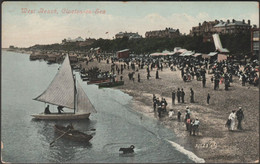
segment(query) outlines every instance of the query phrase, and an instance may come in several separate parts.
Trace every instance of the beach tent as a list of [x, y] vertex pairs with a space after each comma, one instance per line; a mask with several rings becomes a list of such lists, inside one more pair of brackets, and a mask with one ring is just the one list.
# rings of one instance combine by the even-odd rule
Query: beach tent
[[179, 52], [177, 51], [181, 49], [181, 47], [175, 47], [174, 50], [174, 52]]
[[207, 59], [211, 58], [210, 57], [210, 56], [207, 55], [209, 54], [202, 54], [202, 58]]
[[159, 55], [162, 53], [157, 52], [155, 53], [150, 54], [151, 57], [161, 56]]
[[162, 55], [166, 56], [170, 56], [175, 54], [175, 52], [171, 52], [166, 50], [162, 52]]
[[196, 53], [191, 56], [195, 57], [202, 56], [202, 53]]
[[217, 55], [219, 53], [217, 52], [211, 52], [207, 55], [211, 57]]
[[226, 60], [227, 60], [227, 55], [222, 54], [218, 54], [217, 61], [220, 62]]
[[186, 49], [180, 49], [176, 52], [181, 53], [183, 53], [187, 51]]
[[180, 56], [190, 56], [196, 53], [193, 52], [191, 51], [186, 51], [179, 55]]

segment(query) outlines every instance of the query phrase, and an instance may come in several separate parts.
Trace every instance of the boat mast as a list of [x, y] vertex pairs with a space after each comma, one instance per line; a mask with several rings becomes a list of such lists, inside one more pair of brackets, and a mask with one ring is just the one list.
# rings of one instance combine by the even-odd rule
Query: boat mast
[[74, 114], [75, 114], [77, 102], [77, 96], [76, 98], [77, 94], [76, 83], [76, 77], [73, 73], [74, 85]]

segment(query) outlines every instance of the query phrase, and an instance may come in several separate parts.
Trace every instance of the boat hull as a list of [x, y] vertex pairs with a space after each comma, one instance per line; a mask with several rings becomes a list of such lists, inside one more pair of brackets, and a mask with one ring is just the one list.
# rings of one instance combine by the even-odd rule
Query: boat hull
[[116, 81], [118, 82], [113, 82], [101, 83], [99, 84], [99, 88], [108, 87], [114, 87], [124, 85], [124, 81]]
[[83, 142], [89, 142], [93, 137], [94, 136], [90, 135], [84, 133], [77, 130], [72, 129], [70, 130], [66, 127], [58, 125], [55, 125], [54, 128], [55, 128], [55, 132], [59, 135], [61, 135], [65, 133], [64, 138], [66, 138], [74, 141]]
[[68, 113], [64, 113], [60, 114], [56, 113], [49, 114], [39, 113], [41, 114], [30, 115], [36, 119], [47, 120], [73, 120], [84, 119], [88, 119], [90, 115], [90, 113], [80, 114]]
[[99, 80], [91, 80], [86, 83], [88, 84], [96, 84], [105, 83], [110, 81], [110, 79], [103, 79]]

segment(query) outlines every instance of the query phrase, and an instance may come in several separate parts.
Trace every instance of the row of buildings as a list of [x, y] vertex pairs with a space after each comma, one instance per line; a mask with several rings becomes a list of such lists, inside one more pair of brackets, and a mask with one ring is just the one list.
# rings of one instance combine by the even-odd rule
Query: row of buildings
[[205, 36], [209, 36], [215, 33], [222, 34], [233, 34], [237, 33], [246, 32], [250, 31], [251, 28], [250, 21], [249, 19], [246, 24], [245, 20], [239, 21], [238, 21], [234, 19], [232, 21], [228, 20], [225, 22], [221, 20], [219, 22], [218, 20], [212, 21], [208, 21], [210, 22], [205, 21], [201, 24], [200, 22], [198, 26], [192, 27], [192, 29], [190, 31], [190, 35], [193, 36], [197, 36], [201, 35]]
[[[246, 23], [245, 20], [239, 21], [232, 19], [233, 20], [222, 21], [224, 20], [206, 21], [202, 22], [204, 23], [199, 23], [199, 25], [191, 28], [189, 35], [194, 36], [203, 36], [204, 38], [203, 42], [212, 41], [212, 34], [216, 33], [219, 34], [234, 34], [238, 33], [249, 32], [250, 31], [252, 27], [249, 20]], [[174, 38], [182, 35], [178, 29], [168, 28], [166, 28], [163, 30], [148, 31], [144, 34], [146, 38]], [[115, 35], [115, 38], [121, 38], [126, 37], [130, 39], [142, 38], [142, 36], [137, 33], [127, 32], [120, 32]], [[253, 28], [255, 28], [254, 24]]]
[[[146, 38], [173, 38], [179, 36], [180, 36], [180, 34], [179, 29], [167, 28], [164, 30], [159, 30], [146, 32], [145, 35]], [[123, 38], [125, 37], [131, 39], [135, 39], [142, 38], [142, 36], [137, 33], [127, 32], [120, 32], [115, 35], [116, 40], [117, 39], [119, 38]]]
[[66, 40], [66, 38], [62, 40], [62, 45], [68, 45], [75, 44], [81, 47], [86, 46], [92, 45], [96, 40], [97, 39], [90, 38], [86, 38], [85, 40], [79, 36], [80, 37], [78, 37], [74, 39], [68, 38]]

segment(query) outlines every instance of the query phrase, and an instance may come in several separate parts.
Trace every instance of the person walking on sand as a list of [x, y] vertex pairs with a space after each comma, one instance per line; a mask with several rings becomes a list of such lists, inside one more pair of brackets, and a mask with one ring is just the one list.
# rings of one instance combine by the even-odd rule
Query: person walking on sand
[[185, 93], [183, 90], [183, 89], [182, 87], [181, 92], [182, 103], [184, 103], [184, 99]]
[[179, 87], [177, 90], [177, 95], [178, 103], [180, 103], [181, 92]]
[[208, 92], [207, 99], [207, 104], [209, 104], [210, 96], [210, 94]]
[[156, 110], [156, 108], [157, 102], [155, 98], [153, 101], [154, 113]]
[[175, 89], [172, 93], [172, 105], [175, 104], [175, 93], [176, 95], [175, 91]]
[[153, 95], [153, 101], [157, 100], [156, 99], [156, 97], [154, 93]]
[[203, 89], [204, 88], [205, 88], [206, 83], [206, 79], [205, 74], [202, 78]]
[[159, 74], [157, 69], [156, 72], [156, 79], [159, 79]]
[[158, 117], [160, 118], [161, 117], [162, 107], [163, 106], [159, 105], [157, 110], [158, 112]]
[[192, 88], [190, 88], [190, 103], [194, 103], [194, 92]]
[[178, 111], [177, 116], [179, 123], [181, 120], [181, 113], [179, 109]]
[[199, 118], [196, 118], [192, 125], [192, 130], [194, 137], [196, 132], [197, 133], [198, 133], [199, 123], [200, 123], [198, 119]]
[[238, 124], [237, 128], [238, 130], [242, 130], [242, 126], [241, 123], [244, 118], [244, 113], [243, 115], [242, 107], [239, 107], [239, 109], [236, 113], [237, 121], [238, 119]]
[[235, 110], [233, 110], [230, 114], [228, 119], [231, 120], [230, 126], [230, 130], [233, 131], [235, 126], [235, 119], [236, 115], [235, 114]]

